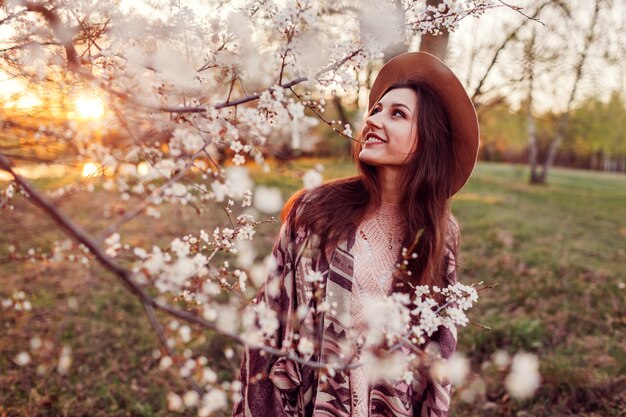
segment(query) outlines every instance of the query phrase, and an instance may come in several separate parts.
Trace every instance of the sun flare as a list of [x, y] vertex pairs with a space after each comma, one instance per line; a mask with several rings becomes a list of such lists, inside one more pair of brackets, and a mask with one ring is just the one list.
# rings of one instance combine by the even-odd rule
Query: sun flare
[[83, 165], [82, 173], [83, 177], [93, 177], [101, 175], [102, 171], [101, 167], [98, 163], [88, 162]]
[[39, 106], [43, 103], [38, 97], [31, 93], [27, 93], [20, 96], [15, 103], [15, 107], [19, 109], [31, 109]]
[[83, 95], [76, 98], [75, 102], [75, 106], [76, 114], [79, 119], [89, 120], [93, 120], [100, 119], [104, 114], [105, 109], [102, 101], [96, 96]]
[[137, 166], [137, 173], [141, 176], [147, 176], [150, 172], [151, 171], [151, 167], [149, 163], [144, 161], [142, 162], [140, 162]]

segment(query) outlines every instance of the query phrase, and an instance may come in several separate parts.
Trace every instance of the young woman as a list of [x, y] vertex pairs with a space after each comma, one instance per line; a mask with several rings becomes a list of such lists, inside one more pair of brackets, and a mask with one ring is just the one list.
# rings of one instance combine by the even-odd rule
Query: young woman
[[[345, 346], [351, 344], [356, 355], [352, 362], [358, 364], [361, 353], [359, 338], [368, 329], [364, 317], [364, 301], [371, 297], [387, 297], [393, 292], [408, 292], [416, 285], [435, 285], [442, 287], [456, 282], [456, 259], [460, 231], [450, 212], [449, 199], [468, 179], [476, 160], [479, 138], [475, 109], [460, 82], [446, 65], [429, 54], [418, 52], [400, 55], [387, 63], [378, 74], [369, 97], [369, 111], [354, 150], [359, 171], [358, 176], [327, 183], [310, 192], [302, 191], [293, 196], [284, 209], [281, 233], [273, 252], [277, 265], [257, 298], [278, 314], [281, 324], [274, 334], [268, 335], [266, 343], [310, 363], [345, 363]], [[370, 382], [368, 366], [348, 367], [334, 371], [308, 365], [289, 358], [274, 356], [250, 347], [245, 353], [241, 367], [242, 397], [234, 406], [235, 416], [442, 416], [449, 415], [450, 385], [418, 373], [409, 385], [403, 380]], [[455, 330], [441, 327], [431, 336], [443, 358], [449, 357], [457, 347]], [[413, 247], [417, 257], [412, 258], [403, 274], [396, 268], [403, 247]]]

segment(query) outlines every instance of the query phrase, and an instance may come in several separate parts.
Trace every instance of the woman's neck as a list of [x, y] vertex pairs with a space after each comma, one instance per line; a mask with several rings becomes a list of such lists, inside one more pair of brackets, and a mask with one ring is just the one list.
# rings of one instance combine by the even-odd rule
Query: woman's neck
[[400, 178], [398, 170], [388, 167], [378, 167], [378, 178], [380, 182], [381, 192], [381, 199], [383, 203], [398, 204], [400, 201]]

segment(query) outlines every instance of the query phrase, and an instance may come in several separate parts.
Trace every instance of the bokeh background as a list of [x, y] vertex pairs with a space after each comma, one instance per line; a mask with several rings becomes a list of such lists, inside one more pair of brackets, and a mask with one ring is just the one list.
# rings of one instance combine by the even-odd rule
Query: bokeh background
[[[459, 349], [470, 361], [469, 375], [455, 391], [451, 416], [617, 416], [626, 414], [626, 275], [626, 87], [625, 40], [626, 5], [622, 0], [555, 1], [516, 2], [519, 12], [500, 4], [479, 18], [466, 17], [452, 33], [407, 37], [384, 51], [386, 55], [353, 73], [356, 84], [353, 89], [326, 89], [324, 119], [348, 122], [355, 133], [360, 127], [370, 81], [383, 61], [403, 51], [431, 48], [457, 72], [477, 107], [481, 129], [480, 159], [468, 184], [452, 199], [452, 209], [462, 228], [459, 280], [488, 286], [470, 313], [471, 324], [459, 330]], [[93, 261], [82, 264], [79, 252], [74, 259], [53, 260], [56, 247], [71, 244], [51, 219], [21, 195], [7, 198], [11, 175], [0, 170], [0, 301], [0, 416], [169, 416], [167, 392], [185, 391], [185, 381], [174, 368], [161, 369], [157, 337], [144, 317], [141, 304], [108, 272]], [[132, 192], [124, 196], [109, 183], [119, 172], [108, 172], [105, 163], [72, 152], [72, 141], [110, 144], [124, 143], [125, 131], [106, 128], [107, 120], [120, 110], [89, 88], [53, 92], [43, 76], [36, 83], [23, 68], [27, 61], [15, 60], [8, 2], [0, 2], [0, 154], [11, 158], [17, 171], [50, 197], [58, 209], [96, 236], [142, 198]], [[351, 142], [307, 109], [308, 120], [298, 132], [277, 132], [263, 149], [265, 165], [249, 162], [234, 168], [230, 149], [215, 148], [215, 156], [231, 174], [252, 182], [260, 197], [253, 203], [257, 212], [277, 217], [283, 202], [308, 182], [345, 177], [356, 173], [350, 154]], [[146, 212], [120, 229], [127, 246], [167, 245], [171, 238], [224, 225], [223, 205], [209, 201], [201, 211], [194, 205], [162, 205], [157, 216]], [[237, 371], [240, 346], [208, 331], [187, 344], [206, 357], [220, 380], [232, 380]], [[542, 383], [530, 399], [513, 399], [504, 384], [512, 355], [527, 351], [537, 356]], [[271, 250], [280, 222], [259, 225], [253, 246], [241, 251], [245, 256], [224, 257], [249, 271], [252, 278]], [[199, 21], [213, 9], [198, 2], [170, 2], [170, 18], [187, 6]], [[72, 124], [74, 135], [62, 143], [42, 127]], [[154, 128], [149, 136], [153, 142], [171, 142], [172, 130]], [[140, 13], [152, 15], [157, 5], [142, 1], [136, 6]], [[161, 317], [172, 335], [182, 324]], [[189, 174], [187, 183], [203, 180], [201, 172]], [[32, 37], [24, 49], [46, 40]], [[20, 352], [29, 352], [28, 363], [21, 363]], [[131, 6], [123, 5], [120, 13], [131, 14]], [[260, 282], [252, 280], [250, 292]], [[180, 415], [196, 415], [192, 409]]]

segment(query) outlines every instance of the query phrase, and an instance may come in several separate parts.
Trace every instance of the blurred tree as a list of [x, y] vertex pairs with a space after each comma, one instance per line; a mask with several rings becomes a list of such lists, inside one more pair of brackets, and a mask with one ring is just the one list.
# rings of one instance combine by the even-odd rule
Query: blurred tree
[[479, 157], [488, 161], [503, 161], [518, 160], [520, 154], [526, 150], [526, 122], [524, 113], [519, 111], [515, 111], [507, 102], [504, 97], [498, 99], [492, 99], [488, 107], [488, 111], [480, 111], [481, 143], [481, 152]]
[[607, 103], [597, 98], [590, 98], [572, 111], [566, 135], [570, 140], [572, 150], [578, 154], [588, 156], [588, 168], [626, 172], [626, 103], [621, 92], [613, 92]]

